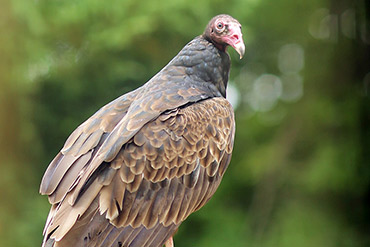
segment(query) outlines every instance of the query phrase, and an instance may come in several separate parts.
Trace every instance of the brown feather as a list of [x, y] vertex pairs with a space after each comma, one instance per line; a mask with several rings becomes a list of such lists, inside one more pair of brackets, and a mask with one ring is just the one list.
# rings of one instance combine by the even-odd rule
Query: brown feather
[[[56, 159], [51, 163], [57, 163], [55, 169], [54, 169], [50, 172], [47, 170], [44, 176], [42, 183], [45, 187], [45, 189], [43, 189], [42, 194], [46, 194], [51, 195], [49, 194], [53, 193], [68, 170], [75, 162], [79, 157], [68, 155], [67, 156], [61, 155], [61, 158]], [[54, 167], [54, 164], [52, 164], [52, 167]], [[46, 180], [47, 177], [47, 182]]]
[[83, 167], [87, 164], [91, 157], [92, 153], [92, 150], [84, 155], [78, 158], [65, 173], [63, 176], [65, 176], [57, 186], [57, 188], [53, 193], [49, 195], [49, 201], [52, 205], [53, 204], [60, 202], [64, 197], [67, 193], [69, 191], [72, 189], [72, 186], [75, 182], [79, 172], [81, 171]]

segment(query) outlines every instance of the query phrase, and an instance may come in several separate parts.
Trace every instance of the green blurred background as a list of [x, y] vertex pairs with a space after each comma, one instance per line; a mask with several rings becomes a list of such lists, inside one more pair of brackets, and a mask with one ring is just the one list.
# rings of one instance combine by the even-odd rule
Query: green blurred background
[[41, 246], [42, 230], [49, 208], [47, 198], [38, 194], [39, 183], [48, 164], [57, 153], [70, 133], [83, 121], [105, 104], [120, 95], [141, 85], [158, 71], [190, 40], [201, 33], [211, 17], [221, 13], [229, 13], [242, 23], [246, 50], [246, 58], [239, 60], [236, 52], [230, 49], [232, 68], [228, 95], [236, 110], [237, 131], [233, 160], [215, 197], [203, 209], [188, 218], [175, 237], [175, 246], [291, 247], [370, 246], [370, 98], [370, 31], [369, 27], [370, 5], [368, 0], [252, 0], [204, 1], [166, 0], [160, 1], [116, 0], [0, 0], [0, 239], [0, 246], [22, 247]]

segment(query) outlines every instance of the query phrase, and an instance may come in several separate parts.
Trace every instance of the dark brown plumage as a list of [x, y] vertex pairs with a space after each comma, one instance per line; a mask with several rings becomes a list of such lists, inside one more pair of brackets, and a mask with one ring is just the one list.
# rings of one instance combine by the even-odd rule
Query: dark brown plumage
[[215, 192], [230, 161], [234, 138], [235, 126], [233, 109], [225, 98], [230, 62], [226, 49], [229, 44], [243, 56], [244, 48], [239, 22], [227, 15], [220, 15], [211, 20], [202, 36], [197, 37], [184, 47], [176, 57], [154, 77], [141, 87], [116, 99], [102, 108], [73, 132], [58, 155], [54, 159], [46, 170], [40, 188], [40, 192], [49, 196], [49, 201], [52, 205], [44, 230], [44, 246], [128, 246], [133, 247], [150, 246], [157, 247], [162, 245], [172, 236], [179, 226], [190, 214], [203, 206]]

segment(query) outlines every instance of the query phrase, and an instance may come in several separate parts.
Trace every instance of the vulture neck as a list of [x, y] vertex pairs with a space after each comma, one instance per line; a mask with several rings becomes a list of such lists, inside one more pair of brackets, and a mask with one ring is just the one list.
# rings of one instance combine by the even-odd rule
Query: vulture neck
[[198, 84], [203, 87], [208, 86], [209, 90], [214, 91], [214, 95], [226, 97], [226, 89], [228, 81], [230, 66], [230, 58], [227, 53], [216, 48], [214, 44], [206, 39], [202, 36], [198, 36], [186, 45], [173, 60], [169, 65], [179, 66], [183, 68], [186, 74], [194, 84], [193, 86]]

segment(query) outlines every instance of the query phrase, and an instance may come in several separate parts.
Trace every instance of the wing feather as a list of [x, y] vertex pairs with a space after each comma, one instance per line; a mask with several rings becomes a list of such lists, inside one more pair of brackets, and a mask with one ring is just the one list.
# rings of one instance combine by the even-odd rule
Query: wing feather
[[47, 174], [48, 176], [48, 180], [47, 189], [42, 193], [49, 194], [49, 195], [53, 193], [63, 178], [66, 173], [69, 169], [76, 161], [79, 157], [72, 156], [68, 155], [69, 156], [63, 156], [59, 159], [57, 160], [58, 164], [55, 168], [56, 169], [50, 170], [51, 174]]
[[[87, 164], [90, 159], [92, 155], [92, 151], [90, 151], [85, 154], [79, 157], [76, 161], [71, 164], [69, 169], [65, 172], [60, 172], [59, 175], [60, 175], [57, 179], [55, 175], [53, 179], [54, 179], [59, 183], [55, 184], [57, 185], [57, 189], [53, 189], [55, 190], [49, 195], [49, 201], [52, 205], [59, 202], [66, 196], [67, 192], [71, 190], [76, 178], [83, 167]], [[62, 178], [65, 177], [64, 179]]]

